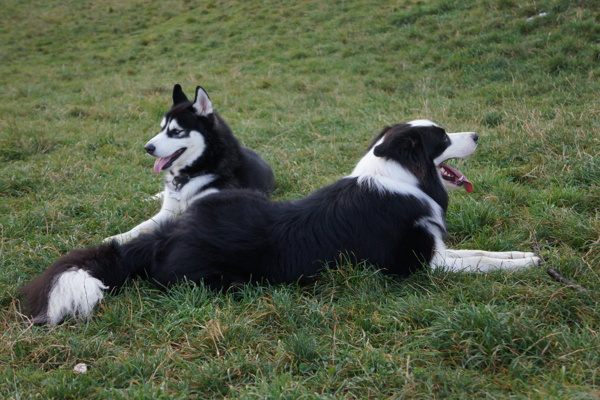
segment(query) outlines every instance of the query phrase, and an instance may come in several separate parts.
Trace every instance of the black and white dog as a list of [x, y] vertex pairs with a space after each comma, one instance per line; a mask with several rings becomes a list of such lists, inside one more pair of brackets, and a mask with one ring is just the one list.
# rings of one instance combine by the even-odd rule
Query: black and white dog
[[183, 212], [194, 201], [208, 194], [225, 189], [247, 188], [269, 193], [274, 189], [275, 182], [272, 168], [253, 151], [241, 146], [224, 120], [214, 111], [207, 93], [203, 88], [197, 87], [194, 101], [190, 102], [178, 83], [173, 90], [173, 106], [165, 115], [161, 123], [161, 131], [145, 145], [145, 150], [157, 159], [154, 165], [154, 172], [158, 174], [167, 170], [164, 191], [156, 196], [163, 199], [162, 207], [158, 214], [127, 232], [107, 238], [106, 241], [116, 240], [122, 243], [131, 239], [143, 232], [151, 231], [164, 222]]
[[192, 204], [181, 217], [163, 223], [160, 228], [123, 244], [112, 242], [81, 250], [73, 250], [22, 289], [26, 307], [35, 323], [56, 325], [69, 316], [87, 320], [95, 306], [103, 297], [103, 291], [119, 288], [130, 278], [141, 277], [164, 289], [183, 280], [203, 283], [218, 290], [239, 282], [301, 282], [314, 279], [325, 266], [334, 266], [342, 253], [377, 265], [383, 273], [405, 276], [428, 265], [453, 271], [482, 272], [498, 269], [510, 270], [539, 264], [539, 259], [532, 253], [516, 252], [450, 251], [445, 248], [445, 213], [449, 199], [443, 183], [451, 187], [464, 186], [469, 192], [473, 187], [460, 172], [442, 163], [447, 159], [466, 157], [476, 149], [477, 135], [471, 132], [448, 134], [440, 127], [425, 119], [385, 128], [350, 175], [302, 199], [288, 202], [272, 202], [256, 191], [226, 190], [203, 197]]

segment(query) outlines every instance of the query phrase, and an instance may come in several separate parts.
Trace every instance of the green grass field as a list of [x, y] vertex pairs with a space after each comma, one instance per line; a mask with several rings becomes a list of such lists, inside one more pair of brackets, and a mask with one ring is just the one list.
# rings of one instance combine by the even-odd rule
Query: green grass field
[[[596, 0], [320, 1], [150, 1], [2, 0], [0, 12], [0, 397], [9, 399], [366, 398], [470, 398], [597, 399], [600, 395], [600, 8]], [[198, 84], [207, 89], [215, 106], [244, 144], [257, 150], [273, 165], [279, 185], [273, 197], [282, 200], [298, 198], [349, 173], [374, 135], [388, 124], [428, 117], [452, 131], [478, 131], [481, 146], [469, 160], [454, 162], [474, 182], [474, 193], [452, 192], [448, 216], [449, 247], [495, 250], [538, 250], [547, 264], [527, 271], [481, 275], [423, 272], [402, 281], [384, 277], [372, 267], [340, 260], [341, 270], [327, 271], [316, 285], [249, 286], [221, 295], [201, 287], [183, 286], [164, 294], [145, 283], [132, 283], [119, 296], [108, 296], [89, 323], [68, 323], [52, 328], [31, 326], [20, 313], [17, 289], [70, 249], [98, 243], [105, 237], [128, 230], [157, 211], [160, 204], [146, 200], [161, 189], [161, 178], [152, 173], [153, 160], [143, 153], [143, 144], [156, 133], [176, 82], [190, 94]], [[563, 285], [546, 274], [546, 266], [590, 290], [585, 292]], [[74, 365], [87, 363], [87, 374], [75, 374]]]

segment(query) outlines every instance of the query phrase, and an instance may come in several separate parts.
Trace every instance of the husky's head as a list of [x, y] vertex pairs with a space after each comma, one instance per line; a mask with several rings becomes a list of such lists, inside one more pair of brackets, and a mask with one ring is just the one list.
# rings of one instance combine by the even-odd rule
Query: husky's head
[[200, 85], [196, 89], [196, 95], [194, 101], [190, 102], [179, 84], [175, 84], [173, 91], [173, 106], [165, 115], [161, 122], [161, 131], [145, 145], [145, 150], [157, 159], [154, 165], [154, 172], [158, 174], [164, 170], [172, 170], [176, 172], [192, 164], [201, 157], [206, 148], [205, 132], [215, 124], [217, 119], [213, 111], [212, 104], [206, 91]]

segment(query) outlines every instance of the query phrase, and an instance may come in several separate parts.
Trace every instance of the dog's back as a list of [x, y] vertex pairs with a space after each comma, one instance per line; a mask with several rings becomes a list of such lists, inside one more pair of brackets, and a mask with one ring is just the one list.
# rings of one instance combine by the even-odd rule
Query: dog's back
[[268, 163], [264, 160], [255, 152], [247, 148], [242, 148], [240, 153], [241, 157], [241, 162], [239, 167], [234, 172], [240, 183], [241, 187], [257, 190], [269, 194], [275, 189], [275, 179], [272, 169]]

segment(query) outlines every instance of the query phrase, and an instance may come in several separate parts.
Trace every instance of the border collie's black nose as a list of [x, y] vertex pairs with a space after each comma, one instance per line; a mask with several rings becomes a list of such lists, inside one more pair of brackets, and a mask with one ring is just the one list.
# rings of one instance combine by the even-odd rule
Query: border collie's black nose
[[152, 155], [156, 149], [154, 145], [153, 144], [149, 144], [144, 147], [148, 154]]
[[474, 142], [478, 142], [478, 140], [479, 136], [475, 133], [474, 132], [472, 137], [474, 141]]

